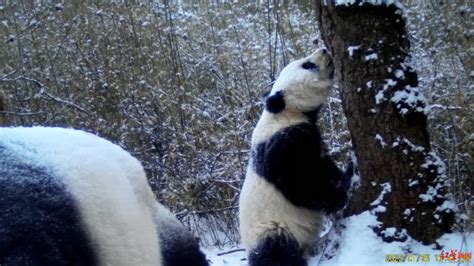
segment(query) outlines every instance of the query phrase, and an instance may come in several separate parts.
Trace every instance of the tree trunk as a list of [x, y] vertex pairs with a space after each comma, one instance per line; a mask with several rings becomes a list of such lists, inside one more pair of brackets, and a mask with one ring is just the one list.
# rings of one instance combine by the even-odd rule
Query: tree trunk
[[[447, 200], [445, 166], [431, 150], [427, 128], [426, 114], [429, 110], [424, 98], [417, 88], [418, 82], [416, 73], [410, 68], [408, 52], [410, 45], [405, 28], [405, 22], [401, 14], [401, 10], [394, 5], [373, 5], [365, 3], [361, 5], [336, 6], [331, 0], [317, 0], [317, 12], [322, 38], [333, 55], [345, 113], [361, 175], [361, 181], [346, 210], [345, 215], [357, 214], [366, 210], [372, 210], [383, 224], [376, 231], [385, 241], [402, 240], [408, 235], [427, 244], [432, 243], [452, 226], [454, 205]], [[396, 232], [384, 230], [395, 226]]]

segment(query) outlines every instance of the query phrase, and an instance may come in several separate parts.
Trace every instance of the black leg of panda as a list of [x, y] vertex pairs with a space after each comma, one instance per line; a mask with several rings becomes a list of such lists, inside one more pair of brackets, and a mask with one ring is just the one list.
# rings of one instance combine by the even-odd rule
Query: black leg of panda
[[191, 238], [191, 234], [187, 232], [183, 236], [183, 232], [173, 232], [173, 228], [160, 234], [163, 264], [165, 266], [208, 266], [209, 264], [205, 256], [200, 249], [198, 240], [194, 238]]
[[249, 252], [249, 266], [307, 266], [307, 263], [303, 255], [303, 253], [298, 243], [294, 237], [284, 229], [276, 228], [266, 233], [265, 237], [260, 238], [256, 247]]
[[209, 264], [206, 259], [205, 255], [199, 250], [199, 246], [197, 245], [190, 247], [180, 248], [179, 252], [175, 252], [171, 250], [166, 250], [162, 252], [163, 258], [163, 265], [166, 266], [208, 266]]

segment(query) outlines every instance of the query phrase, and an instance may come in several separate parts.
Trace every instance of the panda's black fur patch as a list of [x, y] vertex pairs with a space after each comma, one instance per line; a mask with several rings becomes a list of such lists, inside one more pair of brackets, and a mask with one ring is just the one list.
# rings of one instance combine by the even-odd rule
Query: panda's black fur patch
[[317, 65], [314, 63], [307, 61], [309, 62], [304, 62], [306, 63], [302, 64], [302, 68], [308, 70], [317, 70], [319, 69]]
[[268, 140], [259, 144], [252, 150], [253, 166], [257, 174], [261, 176], [274, 185], [294, 205], [327, 212], [334, 212], [340, 209], [344, 206], [347, 199], [346, 177], [335, 164], [328, 155], [322, 155], [322, 141], [320, 133], [317, 126], [311, 123], [302, 123], [285, 128], [275, 134]]
[[259, 239], [256, 247], [249, 252], [249, 266], [307, 266], [307, 262], [304, 258], [303, 253], [298, 243], [294, 237], [290, 235], [275, 232]]
[[27, 162], [23, 158], [17, 157], [0, 144], [0, 265], [97, 265], [98, 261], [80, 218], [79, 212], [73, 198], [66, 188], [52, 172]]
[[265, 107], [267, 111], [275, 114], [280, 112], [284, 110], [286, 105], [285, 102], [283, 93], [280, 91], [279, 91], [274, 94], [266, 98], [266, 102]]
[[[199, 247], [199, 243], [197, 239], [191, 238], [191, 232], [172, 232], [174, 229], [170, 231], [166, 228], [162, 228], [162, 232], [160, 233], [161, 245], [161, 251], [163, 258], [163, 265], [168, 266], [208, 266], [209, 264], [205, 256], [201, 251]], [[184, 233], [187, 236], [183, 236]]]

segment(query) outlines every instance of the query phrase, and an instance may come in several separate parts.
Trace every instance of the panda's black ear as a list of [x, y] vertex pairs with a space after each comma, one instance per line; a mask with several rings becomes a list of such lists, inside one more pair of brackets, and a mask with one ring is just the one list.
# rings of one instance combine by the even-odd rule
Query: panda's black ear
[[275, 94], [268, 97], [267, 96], [266, 103], [266, 109], [267, 111], [275, 114], [280, 112], [284, 110], [285, 108], [285, 102], [283, 94], [281, 91], [279, 91], [275, 93]]

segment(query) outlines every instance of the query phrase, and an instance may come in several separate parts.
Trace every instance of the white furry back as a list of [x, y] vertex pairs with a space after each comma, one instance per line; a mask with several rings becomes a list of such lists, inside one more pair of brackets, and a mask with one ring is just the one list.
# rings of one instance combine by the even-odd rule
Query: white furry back
[[128, 153], [118, 146], [96, 136], [80, 131], [70, 129], [34, 127], [35, 128], [0, 128], [0, 139], [3, 144], [14, 150], [23, 157], [38, 165], [53, 169], [60, 176], [78, 203], [80, 212], [92, 240], [94, 249], [98, 252], [100, 265], [161, 265], [161, 259], [158, 235], [153, 220], [153, 213], [155, 209], [155, 201], [154, 196], [147, 182], [145, 174], [140, 163]]

